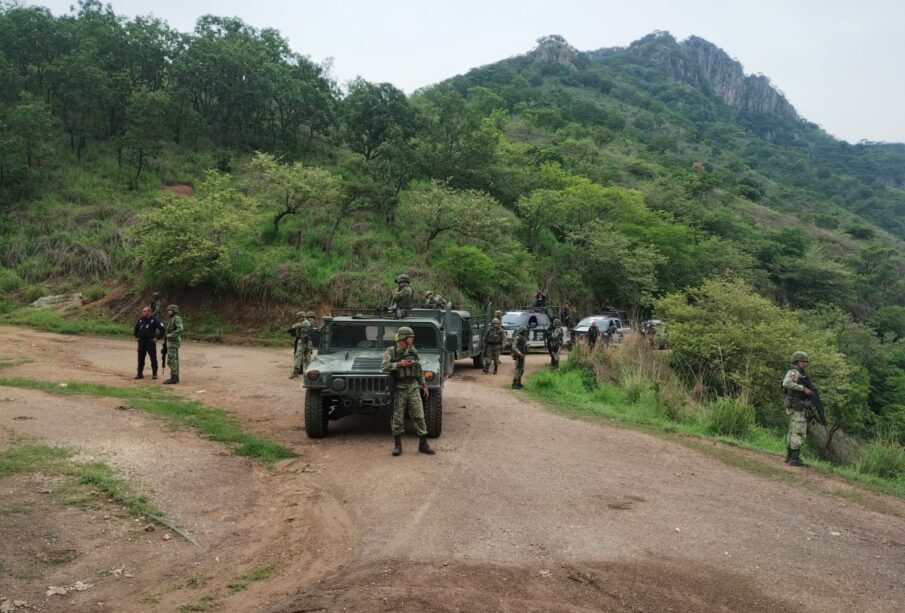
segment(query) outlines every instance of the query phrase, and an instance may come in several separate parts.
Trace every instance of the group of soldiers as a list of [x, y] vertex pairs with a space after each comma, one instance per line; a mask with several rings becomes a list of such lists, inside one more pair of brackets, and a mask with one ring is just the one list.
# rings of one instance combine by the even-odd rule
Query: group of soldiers
[[[491, 364], [493, 365], [493, 374], [497, 374], [500, 362], [500, 357], [507, 338], [505, 331], [502, 327], [502, 311], [496, 310], [490, 326], [486, 329], [481, 339], [483, 372], [488, 375]], [[528, 327], [523, 325], [515, 330], [512, 341], [511, 352], [515, 365], [511, 389], [521, 389], [523, 386], [521, 381], [524, 371], [525, 358], [528, 352]], [[562, 320], [555, 318], [545, 336], [545, 344], [551, 359], [551, 368], [555, 369], [559, 367], [559, 354], [563, 341]]]
[[162, 321], [163, 311], [163, 303], [158, 292], [154, 292], [150, 303], [141, 309], [141, 315], [134, 327], [134, 336], [138, 342], [138, 360], [136, 380], [145, 379], [143, 374], [146, 356], [150, 361], [153, 379], [157, 379], [158, 366], [156, 345], [158, 340], [163, 340], [161, 356], [165, 368], [170, 367], [170, 377], [162, 383], [167, 384], [179, 384], [179, 352], [184, 326], [177, 305], [171, 304], [166, 307], [167, 320], [165, 325]]

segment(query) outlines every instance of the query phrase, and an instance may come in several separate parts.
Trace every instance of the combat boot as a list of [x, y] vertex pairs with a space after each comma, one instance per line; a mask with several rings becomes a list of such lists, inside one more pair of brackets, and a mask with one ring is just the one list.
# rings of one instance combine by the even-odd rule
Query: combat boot
[[177, 384], [179, 383], [179, 379], [178, 375], [173, 375], [171, 374], [170, 378], [164, 381], [163, 380], [163, 384]]
[[289, 377], [289, 379], [294, 379], [299, 377], [301, 375], [300, 374], [299, 370], [295, 369], [294, 369], [292, 373]]
[[134, 381], [135, 380], [143, 379], [144, 378], [143, 373], [139, 373], [134, 377]]
[[430, 447], [427, 441], [427, 437], [423, 435], [419, 438], [419, 443], [418, 452], [430, 455], [434, 455], [435, 451]]
[[158, 379], [158, 376], [156, 371], [154, 371], [151, 378], [154, 380]]
[[789, 466], [802, 467], [808, 466], [800, 458], [800, 449], [790, 449], [790, 455]]
[[401, 436], [397, 434], [394, 438], [394, 447], [392, 453], [393, 456], [397, 456], [401, 455], [402, 451]]

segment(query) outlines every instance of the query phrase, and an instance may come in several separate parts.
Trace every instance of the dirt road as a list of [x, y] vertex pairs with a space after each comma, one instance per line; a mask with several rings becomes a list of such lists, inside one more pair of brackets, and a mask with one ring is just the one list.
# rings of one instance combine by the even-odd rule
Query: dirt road
[[[508, 359], [500, 376], [484, 375], [463, 362], [445, 388], [444, 435], [435, 442], [437, 456], [417, 455], [415, 437], [405, 437], [403, 456], [392, 458], [387, 418], [350, 418], [331, 424], [331, 437], [310, 442], [302, 429], [303, 389], [287, 378], [291, 351], [186, 343], [180, 393], [228, 410], [250, 430], [290, 446], [300, 457], [268, 469], [186, 431], [174, 431], [138, 410], [117, 410], [122, 401], [82, 397], [56, 397], [39, 392], [0, 387], [0, 437], [20, 437], [79, 448], [81, 458], [101, 458], [150, 494], [151, 501], [198, 539], [197, 547], [161, 528], [150, 533], [108, 502], [75, 509], [46, 499], [46, 478], [26, 476], [0, 479], [0, 539], [15, 546], [0, 552], [0, 598], [23, 598], [38, 610], [171, 611], [193, 603], [227, 610], [312, 611], [901, 611], [905, 610], [905, 509], [901, 501], [866, 495], [822, 477], [794, 473], [790, 480], [760, 477], [673, 442], [639, 432], [564, 417], [547, 411], [508, 388], [512, 365]], [[19, 363], [0, 374], [55, 381], [89, 381], [121, 386], [157, 384], [133, 381], [134, 348], [132, 342], [66, 337], [14, 328], [0, 328], [3, 359]], [[46, 587], [90, 580], [94, 588], [64, 596], [44, 596]], [[46, 563], [58, 551], [68, 551], [66, 563]], [[866, 508], [861, 498], [874, 500], [883, 513]], [[530, 367], [541, 367], [544, 356], [530, 357]], [[265, 578], [247, 579], [257, 569]]]

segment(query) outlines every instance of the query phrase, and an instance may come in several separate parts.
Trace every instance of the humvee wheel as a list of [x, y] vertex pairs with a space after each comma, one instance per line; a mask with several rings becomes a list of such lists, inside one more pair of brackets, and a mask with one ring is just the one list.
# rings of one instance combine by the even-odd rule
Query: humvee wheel
[[317, 391], [306, 390], [305, 397], [305, 430], [309, 438], [322, 438], [327, 435], [328, 427], [328, 413], [325, 409], [322, 396]]
[[436, 438], [440, 436], [442, 431], [442, 390], [438, 389], [430, 389], [425, 413], [425, 419], [427, 430], [427, 437], [432, 438]]

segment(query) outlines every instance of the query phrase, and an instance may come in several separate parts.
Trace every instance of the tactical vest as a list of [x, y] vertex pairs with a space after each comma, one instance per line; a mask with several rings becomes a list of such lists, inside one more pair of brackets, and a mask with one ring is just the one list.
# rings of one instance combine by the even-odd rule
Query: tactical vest
[[413, 359], [412, 365], [397, 368], [396, 373], [397, 381], [401, 381], [409, 379], [419, 380], [422, 375], [422, 370], [420, 362], [420, 357], [414, 347], [407, 347], [403, 350], [397, 346], [393, 348], [395, 359], [392, 361], [397, 362], [406, 359]]
[[406, 285], [406, 286], [396, 291], [393, 295], [393, 300], [399, 308], [408, 310], [414, 308], [414, 292], [410, 286]]
[[[528, 350], [527, 343], [527, 337], [520, 335], [515, 335], [513, 339], [513, 345], [517, 351], [523, 354], [527, 354]], [[513, 351], [513, 359], [519, 359]]]
[[504, 342], [505, 336], [505, 331], [501, 328], [498, 330], [491, 328], [486, 332], [485, 340], [488, 345], [494, 346], [498, 345], [502, 346]]
[[[803, 391], [795, 390], [783, 387], [784, 396], [783, 403], [784, 409], [788, 409], [796, 411], [806, 411], [810, 404], [809, 399], [805, 396]], [[798, 383], [805, 384], [808, 380], [806, 375], [798, 368], [791, 368], [799, 373]]]

